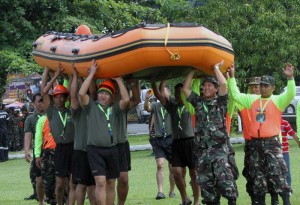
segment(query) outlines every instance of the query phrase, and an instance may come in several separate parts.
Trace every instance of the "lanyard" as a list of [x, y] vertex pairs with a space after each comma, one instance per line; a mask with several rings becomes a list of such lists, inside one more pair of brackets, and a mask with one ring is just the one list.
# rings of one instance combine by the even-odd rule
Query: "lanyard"
[[209, 122], [210, 121], [209, 118], [209, 111], [207, 106], [205, 102], [203, 101], [202, 103], [204, 110], [206, 114], [207, 121]]
[[160, 109], [162, 117], [162, 122], [163, 120], [162, 127], [162, 131], [164, 135], [164, 137], [166, 137], [165, 122], [165, 118], [166, 110], [161, 107]]
[[178, 126], [181, 131], [182, 129], [182, 128], [180, 124], [181, 120], [181, 117], [183, 113], [185, 106], [182, 106], [180, 109], [178, 106], [178, 117], [179, 115]]
[[64, 140], [65, 139], [64, 136], [64, 132], [67, 120], [67, 113], [66, 111], [64, 119], [60, 111], [58, 111], [61, 121], [63, 125], [63, 130], [61, 136]]
[[267, 103], [266, 101], [263, 107], [262, 106], [262, 99], [260, 96], [260, 113], [263, 113], [267, 105], [272, 97], [272, 95], [267, 101]]
[[113, 143], [113, 137], [112, 132], [111, 125], [109, 117], [110, 113], [110, 107], [107, 108], [107, 112], [105, 112], [101, 105], [98, 104], [99, 109], [105, 114], [107, 122], [108, 128], [108, 133], [111, 137], [111, 143]]

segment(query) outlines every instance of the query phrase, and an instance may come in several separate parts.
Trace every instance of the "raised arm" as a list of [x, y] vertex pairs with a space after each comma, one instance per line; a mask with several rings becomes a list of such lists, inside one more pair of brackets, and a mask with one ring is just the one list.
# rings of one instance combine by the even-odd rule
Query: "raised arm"
[[90, 84], [89, 91], [90, 97], [91, 95], [92, 99], [97, 100], [97, 91], [96, 86], [97, 88], [95, 80], [92, 80]]
[[72, 66], [72, 71], [73, 75], [70, 88], [71, 105], [71, 108], [75, 110], [78, 109], [79, 105], [78, 99], [77, 97], [78, 81], [78, 73], [73, 63]]
[[129, 110], [130, 110], [140, 103], [141, 102], [140, 95], [140, 87], [139, 82], [137, 79], [135, 82], [131, 82], [129, 85], [132, 92], [132, 98], [130, 99], [129, 106]]
[[147, 112], [152, 112], [150, 105], [149, 100], [152, 95], [151, 96], [151, 91], [149, 90], [145, 93], [145, 97], [144, 108]]
[[126, 109], [128, 105], [130, 100], [128, 92], [121, 77], [116, 77], [118, 78], [114, 78], [112, 79], [116, 81], [118, 85], [121, 98], [120, 101], [120, 109], [124, 110], [125, 109]]
[[190, 71], [185, 80], [183, 86], [183, 91], [186, 97], [189, 97], [192, 91], [191, 88], [191, 83], [193, 79], [195, 72], [195, 70], [191, 70], [193, 71]]
[[[162, 105], [166, 105], [168, 99], [166, 93], [165, 94], [165, 89], [166, 83], [164, 79], [163, 81], [161, 81], [159, 88], [160, 89], [153, 89], [154, 93], [154, 94], [159, 101], [160, 101]], [[156, 84], [153, 86], [156, 87]]]
[[88, 90], [95, 74], [98, 68], [98, 66], [95, 61], [94, 59], [92, 62], [91, 68], [89, 70], [89, 74], [88, 76], [83, 83], [79, 91], [79, 101], [82, 106], [87, 105], [89, 102], [89, 97], [87, 93]]
[[214, 65], [213, 68], [212, 68], [218, 81], [220, 84], [220, 86], [218, 92], [219, 95], [222, 96], [226, 95], [228, 92], [227, 85], [227, 81], [223, 74], [221, 73], [220, 68], [223, 64], [224, 62], [222, 59], [222, 61]]

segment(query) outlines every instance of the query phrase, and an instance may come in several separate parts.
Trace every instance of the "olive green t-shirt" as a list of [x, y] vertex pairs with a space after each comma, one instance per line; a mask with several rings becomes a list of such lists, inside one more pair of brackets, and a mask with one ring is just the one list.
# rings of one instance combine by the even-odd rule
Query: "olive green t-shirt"
[[[60, 118], [59, 111], [52, 105], [46, 111], [48, 119], [49, 119], [50, 127], [52, 133], [56, 144], [63, 144], [72, 143], [74, 140], [74, 126], [73, 122], [71, 118], [70, 110], [67, 109], [62, 112], [60, 112], [61, 113], [61, 117]], [[63, 121], [66, 120], [66, 123], [64, 127]]]
[[42, 115], [43, 114], [38, 114], [35, 110], [34, 113], [27, 117], [24, 124], [24, 133], [30, 133], [28, 132], [32, 133], [32, 138], [33, 140], [32, 139], [33, 146], [34, 148], [34, 143], [36, 127], [36, 124], [38, 120]]
[[168, 100], [165, 106], [166, 110], [171, 114], [172, 121], [171, 119], [172, 127], [172, 135], [174, 140], [179, 139], [183, 139], [187, 138], [194, 137], [194, 132], [193, 128], [191, 115], [188, 110], [184, 105], [180, 105], [177, 103], [171, 100], [171, 101]]
[[[116, 113], [120, 110], [119, 107], [119, 103], [117, 102], [114, 103], [110, 106], [103, 108], [104, 112], [101, 110], [99, 106], [102, 106], [97, 102], [93, 101], [93, 100], [91, 97], [88, 104], [84, 106], [87, 116], [87, 123], [88, 136], [87, 145], [90, 145], [100, 147], [111, 147], [115, 145], [116, 145], [117, 141], [116, 136], [112, 134], [115, 132], [113, 130], [118, 128], [114, 126], [112, 122], [114, 122], [116, 115]], [[108, 120], [110, 123], [111, 128], [110, 130], [108, 124], [109, 126]], [[107, 120], [106, 114], [108, 115], [108, 119]]]
[[118, 108], [114, 113], [112, 120], [112, 124], [115, 129], [113, 129], [113, 134], [116, 138], [117, 140], [117, 144], [125, 143], [127, 140], [127, 115], [128, 109], [122, 110], [120, 109], [119, 104], [120, 101], [118, 101]]
[[77, 109], [76, 110], [71, 108], [71, 113], [74, 124], [75, 129], [74, 138], [74, 150], [77, 150], [86, 151], [87, 141], [87, 118], [86, 113], [82, 107], [80, 107]]
[[167, 136], [168, 136], [172, 134], [171, 116], [162, 105], [159, 101], [158, 103], [153, 103], [150, 108], [154, 115], [154, 120], [155, 136], [158, 137], [164, 137], [164, 130]]

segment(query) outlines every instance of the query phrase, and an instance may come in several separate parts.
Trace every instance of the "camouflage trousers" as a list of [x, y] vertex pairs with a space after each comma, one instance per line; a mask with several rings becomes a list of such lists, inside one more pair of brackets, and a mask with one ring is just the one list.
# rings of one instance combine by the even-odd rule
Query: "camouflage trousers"
[[34, 157], [33, 158], [30, 164], [30, 169], [29, 171], [30, 179], [33, 189], [33, 194], [36, 195], [37, 195], [36, 190], [36, 164], [35, 166], [36, 161]]
[[290, 188], [287, 182], [285, 175], [287, 171], [287, 167], [283, 158], [281, 144], [278, 136], [273, 137], [269, 138], [251, 139], [251, 155], [249, 158], [249, 176], [253, 181], [253, 185], [252, 189], [254, 195], [264, 195], [268, 192], [277, 192], [275, 193], [289, 192]]
[[211, 147], [205, 148], [201, 148], [195, 153], [197, 158], [197, 181], [201, 188], [201, 195], [203, 199], [202, 201], [204, 204], [211, 203], [215, 203], [220, 201], [220, 197], [222, 196], [228, 199], [236, 199], [238, 195], [237, 187], [232, 173], [232, 169], [228, 161], [228, 148], [225, 142]]
[[239, 177], [239, 170], [238, 170], [234, 156], [235, 156], [235, 152], [233, 148], [231, 142], [230, 144], [230, 139], [227, 140], [228, 154], [228, 162], [231, 167], [232, 173], [235, 180], [237, 180]]
[[252, 146], [251, 145], [251, 140], [245, 140], [244, 153], [245, 153], [244, 160], [244, 167], [242, 173], [243, 175], [246, 179], [246, 191], [248, 192], [249, 196], [253, 196], [253, 180], [250, 176], [250, 169], [251, 165], [250, 162], [250, 158], [253, 152], [254, 151]]
[[47, 149], [43, 151], [43, 157], [41, 163], [41, 172], [43, 181], [44, 191], [45, 189], [45, 194], [48, 200], [54, 200], [55, 198], [55, 181], [56, 181], [54, 165], [54, 150]]

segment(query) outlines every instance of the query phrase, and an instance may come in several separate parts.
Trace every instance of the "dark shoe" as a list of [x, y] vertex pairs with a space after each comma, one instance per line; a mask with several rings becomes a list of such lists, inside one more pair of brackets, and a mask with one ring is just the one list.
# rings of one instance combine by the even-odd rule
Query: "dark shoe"
[[281, 196], [283, 201], [283, 205], [291, 205], [290, 202], [290, 192], [284, 192], [279, 195]]
[[276, 193], [270, 193], [271, 197], [271, 205], [279, 205], [279, 203], [278, 194]]
[[30, 195], [32, 196], [26, 197], [25, 196], [24, 200], [38, 200], [37, 196], [34, 194]]
[[175, 193], [173, 192], [169, 192], [169, 196], [170, 198], [174, 198], [175, 197]]
[[188, 202], [185, 202], [179, 205], [192, 205], [192, 201], [188, 200]]
[[158, 192], [157, 197], [156, 195], [156, 200], [165, 199], [165, 195], [161, 192]]
[[232, 199], [228, 199], [228, 205], [236, 205], [236, 198], [230, 198]]

